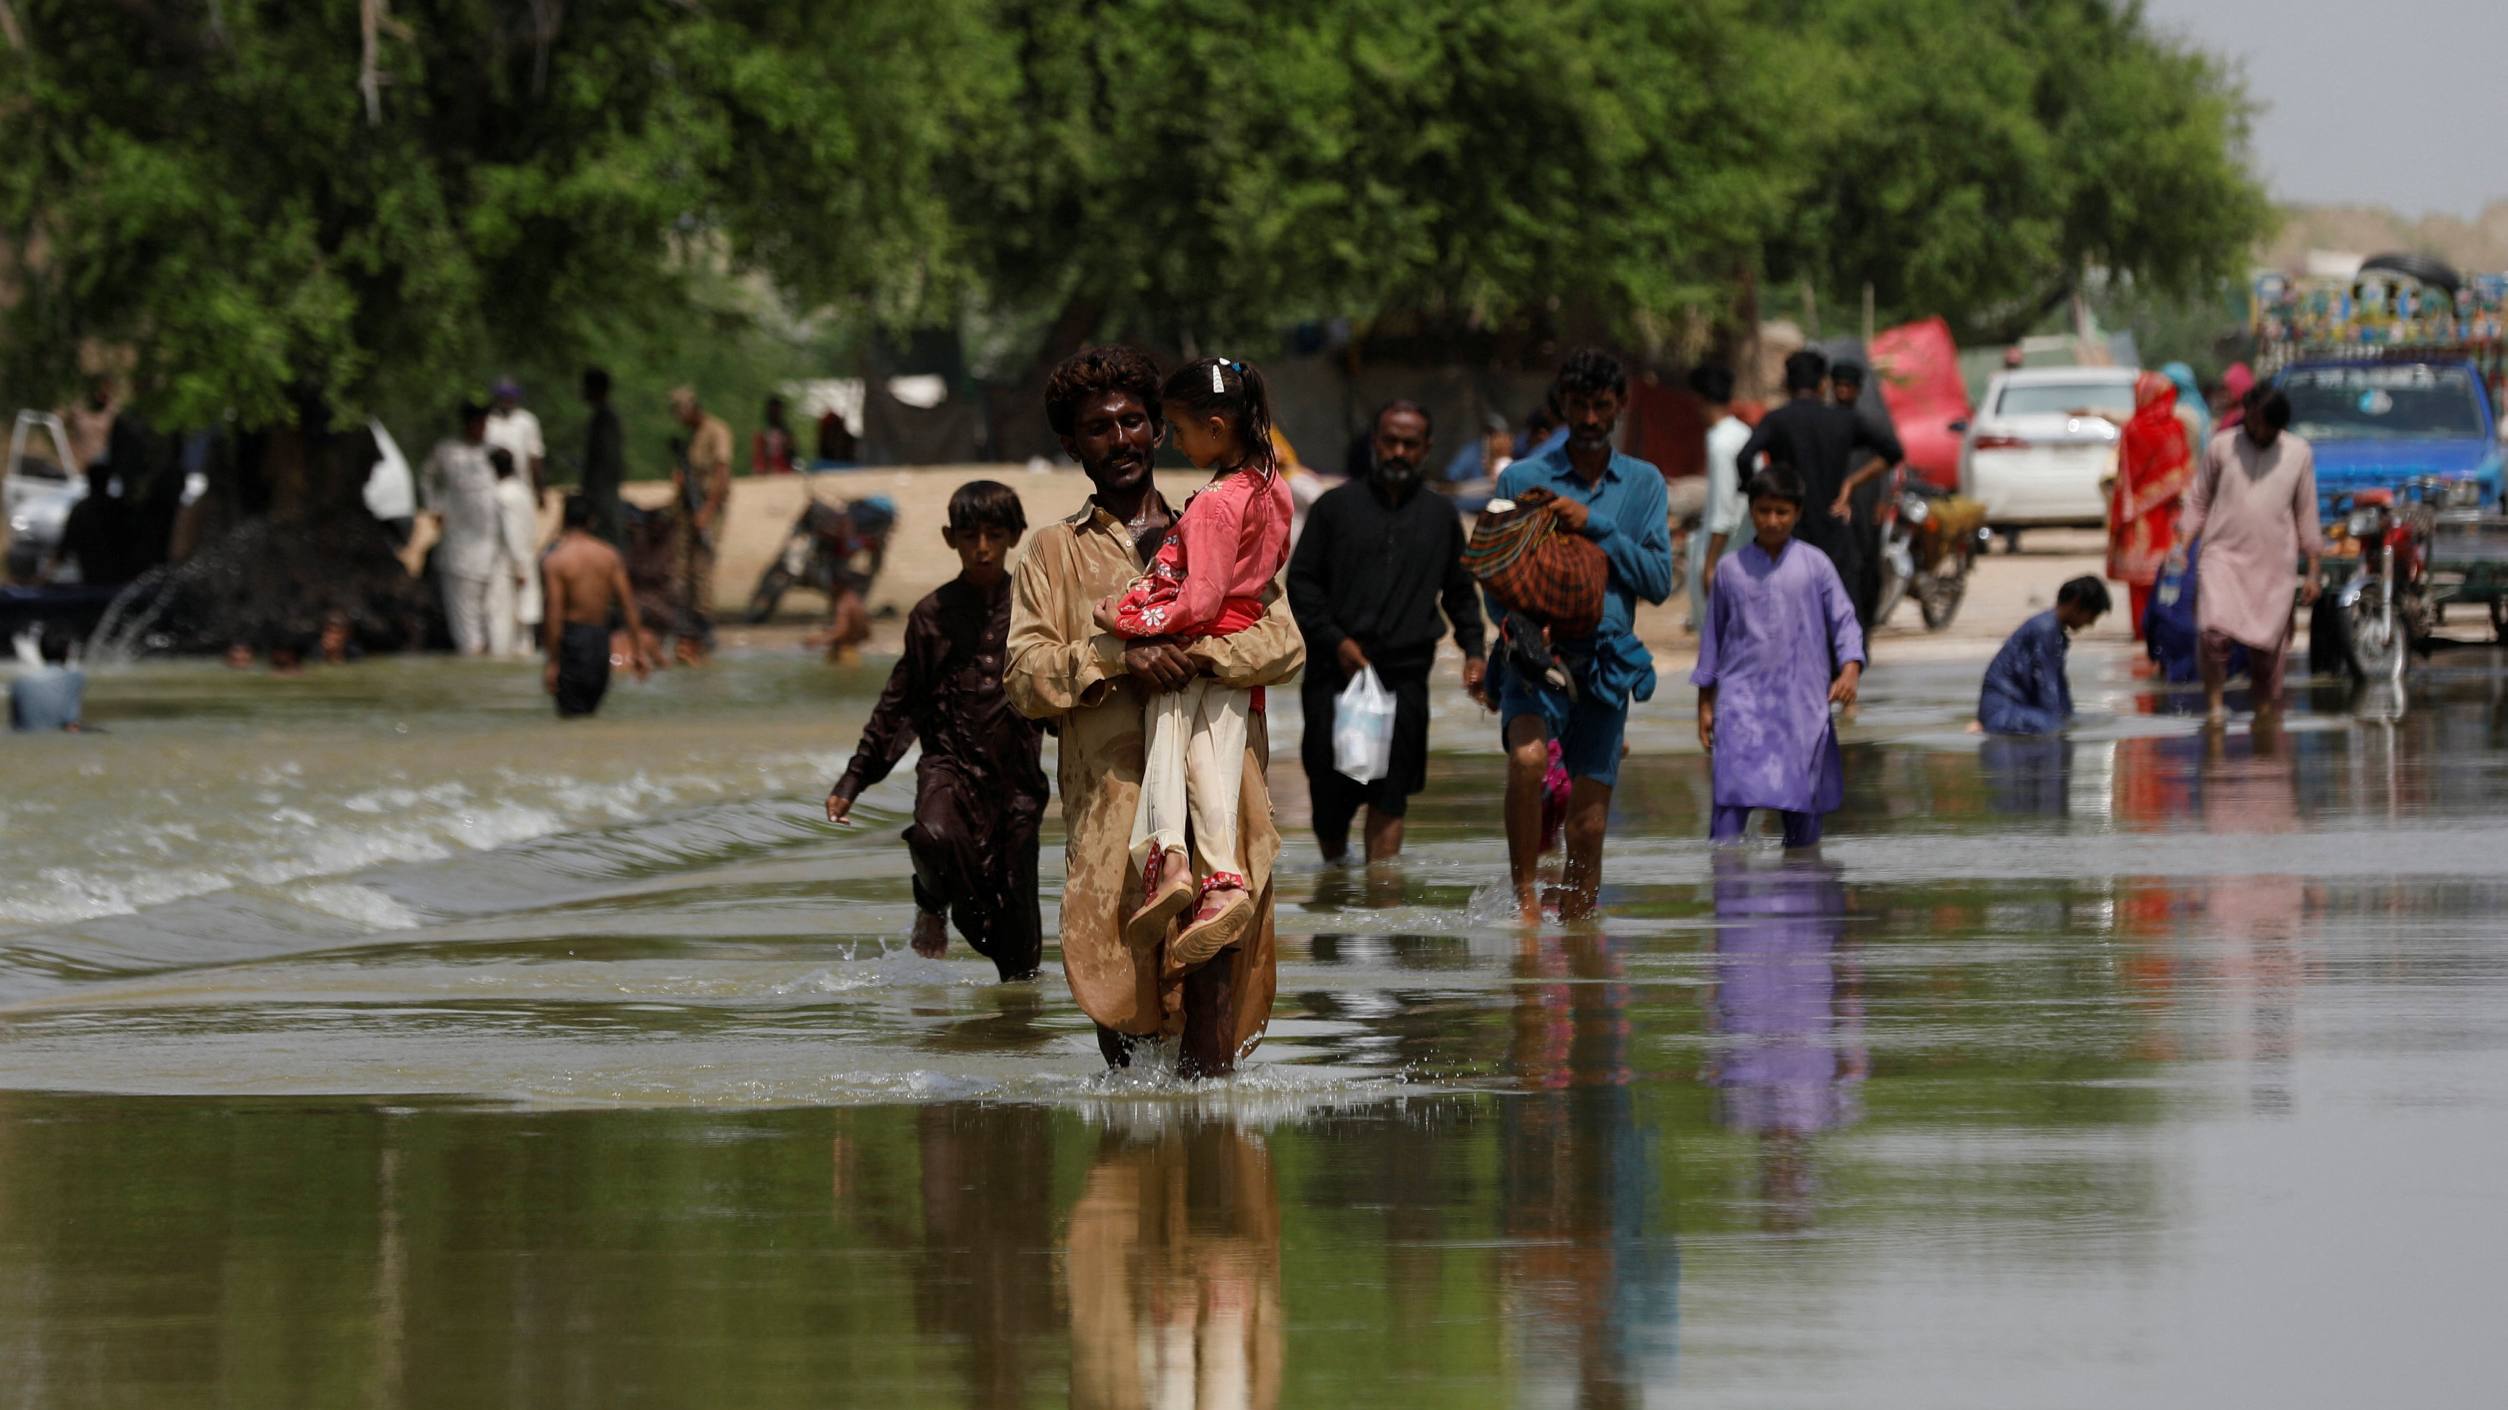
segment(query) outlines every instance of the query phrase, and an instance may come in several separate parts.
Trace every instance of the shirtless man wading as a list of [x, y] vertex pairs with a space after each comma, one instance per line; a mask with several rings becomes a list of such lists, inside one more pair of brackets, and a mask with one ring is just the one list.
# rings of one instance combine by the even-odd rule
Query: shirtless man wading
[[621, 555], [590, 531], [593, 505], [581, 495], [571, 495], [564, 504], [562, 534], [541, 561], [545, 580], [545, 689], [554, 696], [560, 718], [587, 716], [596, 712], [609, 684], [612, 661], [611, 619], [614, 610], [624, 612], [627, 662], [642, 680], [650, 669], [642, 653], [643, 629]]

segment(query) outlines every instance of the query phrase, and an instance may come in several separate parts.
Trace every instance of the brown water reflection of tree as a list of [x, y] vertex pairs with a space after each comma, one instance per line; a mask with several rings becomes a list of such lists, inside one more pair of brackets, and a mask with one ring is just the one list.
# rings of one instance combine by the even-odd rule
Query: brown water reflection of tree
[[1181, 1410], [1185, 1407], [1272, 1407], [1278, 1402], [1283, 1360], [1283, 1323], [1280, 1296], [1280, 1204], [1270, 1158], [1259, 1138], [1224, 1122], [1187, 1122], [1144, 1139], [1108, 1130], [1069, 1219], [1063, 1252], [1071, 1326], [1071, 1404], [1079, 1410]]
[[1517, 959], [1510, 1070], [1526, 1091], [1499, 1102], [1499, 1271], [1506, 1315], [1538, 1341], [1556, 1338], [1572, 1352], [1577, 1405], [1603, 1407], [1642, 1403], [1647, 1329], [1671, 1329], [1679, 1268], [1669, 1229], [1649, 1234], [1646, 1218], [1657, 1187], [1652, 1131], [1639, 1120], [1634, 1093], [1628, 991], [1619, 959], [1602, 937], [1585, 935], [1528, 943]]
[[1744, 854], [1726, 851], [1715, 858], [1716, 984], [1706, 1012], [1719, 1040], [1701, 1075], [1718, 1092], [1717, 1115], [1723, 1125], [1759, 1136], [1759, 1189], [1764, 1224], [1772, 1230], [1802, 1230], [1814, 1221], [1816, 1191], [1808, 1137], [1861, 1119], [1860, 1087], [1870, 1065], [1863, 1039], [1861, 967], [1844, 947], [1845, 894], [1840, 872], [1828, 863], [1790, 858], [1777, 865], [1756, 865]]

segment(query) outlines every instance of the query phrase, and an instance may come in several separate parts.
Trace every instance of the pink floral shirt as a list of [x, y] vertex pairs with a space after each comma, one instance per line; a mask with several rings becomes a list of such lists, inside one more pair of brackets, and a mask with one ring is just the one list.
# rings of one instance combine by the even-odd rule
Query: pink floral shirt
[[1263, 616], [1262, 595], [1287, 561], [1293, 504], [1285, 479], [1277, 470], [1245, 468], [1212, 483], [1192, 497], [1143, 576], [1135, 580], [1116, 607], [1117, 634], [1130, 638], [1228, 636], [1249, 627]]

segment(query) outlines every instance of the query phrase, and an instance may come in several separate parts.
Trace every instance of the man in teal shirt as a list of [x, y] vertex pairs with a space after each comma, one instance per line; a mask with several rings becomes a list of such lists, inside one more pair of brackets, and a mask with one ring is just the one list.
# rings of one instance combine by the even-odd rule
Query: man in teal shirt
[[[1498, 498], [1555, 497], [1562, 526], [1586, 536], [1602, 549], [1609, 568], [1602, 621], [1589, 641], [1552, 644], [1574, 685], [1572, 692], [1526, 669], [1510, 650], [1496, 696], [1509, 761], [1506, 808], [1511, 874], [1519, 906], [1527, 920], [1538, 920], [1535, 876], [1541, 845], [1543, 788], [1554, 738], [1572, 783], [1565, 823], [1566, 865], [1563, 917], [1590, 914], [1598, 891], [1602, 848], [1630, 700], [1650, 699], [1656, 682], [1651, 656], [1632, 632], [1636, 600], [1663, 603], [1672, 585], [1667, 493], [1656, 466], [1614, 450], [1611, 439], [1626, 398], [1626, 374], [1616, 358], [1590, 348], [1572, 355], [1560, 368], [1553, 395], [1569, 434], [1564, 445], [1513, 464], [1498, 478]], [[1528, 641], [1533, 630], [1497, 611], [1512, 641]]]

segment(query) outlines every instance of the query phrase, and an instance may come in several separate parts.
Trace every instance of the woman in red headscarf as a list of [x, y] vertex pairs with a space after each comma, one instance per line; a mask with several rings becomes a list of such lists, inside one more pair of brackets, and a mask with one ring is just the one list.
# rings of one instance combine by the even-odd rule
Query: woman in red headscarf
[[2158, 372], [2144, 371], [2135, 379], [2135, 413], [2122, 429], [2109, 525], [2108, 577], [2128, 585], [2133, 635], [2142, 640], [2149, 597], [2173, 546], [2174, 528], [2181, 498], [2190, 484], [2194, 460], [2185, 426], [2176, 413], [2177, 390], [2171, 380]]
[[2225, 430], [2239, 425], [2243, 421], [2245, 398], [2256, 383], [2254, 374], [2245, 362], [2232, 363], [2224, 372], [2220, 392], [2222, 401], [2216, 421], [2216, 430]]

